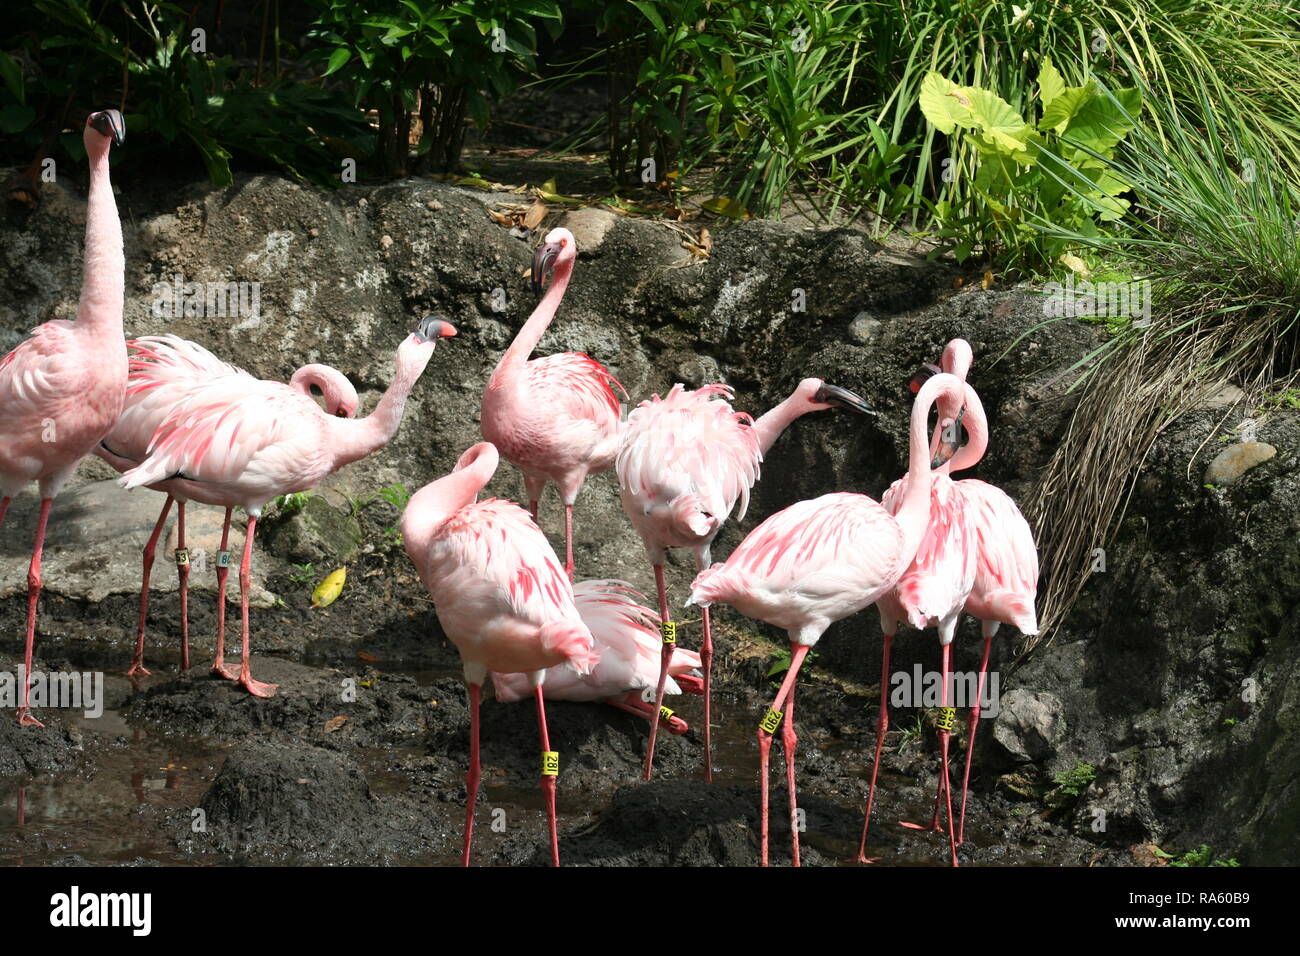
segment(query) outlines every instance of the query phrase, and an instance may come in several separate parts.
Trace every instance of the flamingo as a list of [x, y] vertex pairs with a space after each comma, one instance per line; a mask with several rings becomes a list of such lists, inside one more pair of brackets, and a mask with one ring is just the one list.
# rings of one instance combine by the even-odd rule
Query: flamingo
[[[167, 415], [192, 387], [222, 376], [241, 376], [252, 379], [248, 373], [221, 360], [196, 343], [171, 335], [141, 337], [127, 342], [130, 357], [127, 395], [121, 417], [94, 451], [121, 474], [137, 466], [147, 457], [150, 440]], [[165, 494], [165, 501], [143, 552], [142, 582], [135, 654], [127, 676], [150, 673], [143, 665], [145, 631], [151, 570], [156, 556], [157, 544], [174, 501], [177, 506], [177, 548], [175, 556], [178, 569], [182, 639], [181, 670], [189, 669], [188, 614], [189, 553], [185, 545], [185, 496], [168, 481], [149, 486]], [[288, 386], [306, 395], [321, 394], [327, 411], [340, 417], [353, 418], [360, 403], [354, 387], [342, 373], [326, 365], [310, 364], [295, 371]], [[225, 618], [225, 584], [229, 569], [229, 552], [223, 548], [217, 557], [219, 643], [223, 643]], [[228, 539], [231, 510], [227, 507], [222, 540]]]
[[[240, 573], [242, 644], [242, 659], [238, 675], [224, 665], [224, 638], [220, 630], [212, 671], [237, 682], [256, 697], [273, 697], [277, 686], [252, 679], [248, 604], [251, 581], [252, 548], [257, 521], [267, 503], [278, 496], [310, 489], [331, 473], [382, 448], [397, 431], [409, 393], [431, 359], [439, 338], [455, 335], [456, 329], [447, 321], [428, 315], [396, 351], [394, 378], [370, 415], [356, 421], [326, 414], [310, 397], [284, 384], [240, 375], [220, 376], [192, 387], [171, 409], [152, 437], [145, 460], [122, 475], [121, 484], [128, 489], [168, 481], [168, 491], [184, 498], [227, 508], [226, 530], [232, 507], [243, 507], [248, 516]], [[224, 533], [220, 550], [226, 551], [229, 542]]]
[[768, 863], [768, 769], [771, 740], [779, 726], [782, 730], [791, 818], [792, 862], [799, 866], [799, 843], [796, 811], [794, 706], [796, 680], [803, 661], [829, 625], [875, 602], [895, 587], [919, 550], [929, 525], [931, 469], [939, 467], [956, 450], [947, 428], [932, 462], [926, 442], [927, 416], [938, 396], [961, 397], [962, 382], [954, 376], [940, 373], [923, 384], [913, 405], [910, 423], [909, 480], [900, 508], [893, 514], [867, 495], [836, 492], [794, 504], [766, 519], [743, 540], [727, 560], [696, 575], [687, 605], [729, 604], [745, 615], [787, 630], [791, 643], [791, 662], [785, 677], [758, 730], [761, 806], [761, 862]]
[[565, 572], [573, 581], [573, 506], [586, 477], [613, 467], [621, 433], [620, 402], [612, 387], [623, 388], [606, 368], [585, 354], [568, 352], [528, 359], [552, 321], [569, 283], [578, 251], [574, 237], [566, 228], [551, 229], [535, 256], [531, 276], [534, 292], [540, 293], [546, 272], [553, 274], [549, 288], [494, 370], [483, 396], [481, 408], [481, 434], [523, 473], [532, 518], [537, 521], [538, 503], [548, 481], [556, 483], [565, 506]]
[[43, 726], [30, 712], [29, 695], [44, 540], [53, 500], [84, 456], [88, 455], [120, 415], [127, 376], [127, 354], [123, 335], [124, 258], [122, 234], [110, 180], [109, 154], [111, 146], [124, 143], [126, 126], [121, 112], [109, 109], [88, 115], [82, 138], [90, 165], [82, 287], [76, 321], [54, 320], [38, 326], [28, 338], [0, 360], [0, 526], [13, 496], [30, 481], [37, 481], [41, 503], [29, 572], [22, 700], [16, 715], [21, 726]]
[[[671, 621], [662, 568], [668, 547], [687, 547], [694, 552], [698, 572], [710, 567], [712, 542], [736, 505], [740, 505], [738, 520], [746, 514], [750, 489], [758, 478], [762, 459], [785, 429], [802, 415], [839, 406], [874, 415], [874, 410], [858, 395], [815, 378], [802, 379], [790, 396], [757, 420], [732, 408], [733, 391], [724, 384], [711, 384], [692, 391], [677, 383], [665, 398], [655, 395], [630, 412], [616, 463], [623, 507], [641, 539], [654, 572], [662, 621]], [[711, 783], [711, 666], [713, 653], [710, 615], [707, 607], [702, 609], [702, 642], [700, 654], [704, 676], [704, 779]], [[673, 625], [664, 630], [655, 708], [661, 708], [676, 636]], [[657, 726], [652, 723], [642, 778], [648, 781], [652, 775]]]
[[601, 657], [596, 643], [575, 602], [574, 591], [549, 542], [528, 513], [514, 503], [498, 499], [476, 500], [499, 466], [499, 452], [490, 442], [480, 442], [463, 453], [452, 473], [430, 483], [410, 498], [401, 521], [404, 546], [434, 603], [441, 626], [460, 652], [470, 700], [470, 762], [466, 780], [468, 799], [461, 864], [470, 865], [475, 805], [480, 781], [479, 710], [481, 687], [489, 672], [526, 674], [536, 703], [542, 754], [541, 788], [546, 802], [552, 865], [560, 866], [555, 798], [559, 755], [551, 750], [546, 721], [543, 687], [549, 669], [563, 664], [581, 676], [590, 675]]
[[[543, 687], [548, 700], [599, 701], [660, 724], [678, 736], [690, 729], [686, 723], [666, 708], [656, 712], [647, 698], [656, 691], [660, 657], [660, 617], [637, 601], [641, 596], [624, 582], [612, 580], [589, 580], [573, 584], [574, 597], [579, 613], [588, 626], [600, 652], [600, 659], [590, 674], [581, 677], [563, 664], [548, 669]], [[693, 693], [702, 692], [702, 680], [695, 674], [702, 664], [698, 653], [675, 647], [670, 665], [667, 692], [676, 695], [684, 689]], [[532, 690], [526, 674], [491, 674], [496, 700], [508, 703], [530, 698]]]
[[[947, 730], [940, 729], [941, 750], [945, 756], [945, 767], [939, 781], [934, 814], [928, 826], [906, 823], [909, 828], [939, 830], [939, 806], [946, 793], [949, 804], [949, 840], [953, 851], [964, 842], [964, 821], [972, 756], [992, 640], [1001, 624], [1009, 624], [1027, 635], [1038, 633], [1035, 605], [1039, 564], [1032, 530], [1012, 499], [995, 486], [976, 479], [934, 484], [947, 489], [952, 505], [964, 515], [970, 529], [966, 544], [973, 573], [971, 590], [960, 609], [980, 620], [984, 644], [975, 698], [968, 717], [968, 735], [958, 827], [952, 832], [951, 796], [946, 769]], [[971, 468], [981, 460], [988, 446], [987, 418], [977, 392], [966, 384], [963, 421], [969, 440], [942, 468], [944, 474]], [[886, 611], [881, 609], [882, 628], [885, 632], [882, 667], [882, 695], [872, 776], [858, 857], [859, 862], [866, 862], [865, 849], [884, 734], [888, 727], [887, 694], [890, 646], [894, 632], [886, 627]], [[913, 389], [941, 370], [965, 380], [974, 358], [970, 344], [960, 337], [946, 344], [940, 366], [926, 365], [912, 380]], [[946, 703], [949, 631], [944, 647], [943, 707]], [[953, 408], [941, 399], [940, 416], [951, 415]], [[887, 505], [898, 484], [894, 485], [885, 498]]]

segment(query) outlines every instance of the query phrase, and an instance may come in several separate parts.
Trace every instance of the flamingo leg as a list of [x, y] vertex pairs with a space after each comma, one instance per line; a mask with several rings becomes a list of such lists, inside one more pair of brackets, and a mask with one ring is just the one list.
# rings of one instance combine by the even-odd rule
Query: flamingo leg
[[782, 723], [782, 745], [785, 756], [792, 851], [792, 866], [800, 867], [799, 823], [797, 805], [795, 766], [795, 757], [797, 738], [794, 728], [795, 704], [797, 686], [792, 685], [787, 700], [786, 708]]
[[880, 761], [884, 738], [889, 726], [888, 711], [888, 692], [890, 661], [893, 633], [885, 633], [883, 643], [880, 700], [874, 758], [864, 819], [864, 824], [857, 858], [857, 862], [866, 864], [878, 862], [866, 856], [866, 847]]
[[38, 523], [28, 577], [28, 610], [25, 640], [22, 703], [17, 712], [18, 723], [23, 726], [43, 727], [42, 723], [30, 714], [29, 700], [37, 607], [42, 584], [40, 572], [44, 540], [52, 503], [52, 498], [42, 498]]
[[467, 798], [467, 808], [464, 832], [464, 841], [462, 859], [462, 866], [468, 867], [470, 863], [475, 808], [480, 782], [480, 701], [481, 684], [469, 683], [470, 711], [470, 763], [466, 778]]
[[[953, 822], [953, 808], [951, 788], [949, 780], [949, 751], [950, 731], [941, 728], [939, 732], [942, 765], [941, 774], [941, 784], [946, 798], [947, 810], [947, 828], [951, 854], [951, 862], [954, 867], [958, 866], [956, 832]], [[945, 708], [949, 707], [949, 674], [951, 650], [951, 644], [944, 644], [942, 651], [942, 669], [941, 706]]]
[[235, 668], [224, 663], [226, 604], [226, 583], [229, 571], [229, 534], [232, 516], [232, 508], [227, 507], [225, 511], [220, 549], [217, 558], [217, 633], [215, 653], [211, 672], [229, 680], [235, 680], [239, 673]]
[[980, 716], [987, 669], [991, 650], [992, 634], [985, 632], [985, 642], [977, 684], [977, 691], [975, 701], [970, 711], [967, 747], [963, 777], [963, 786], [956, 843], [959, 847], [964, 841], [964, 821], [967, 803], [969, 779], [976, 731]]
[[538, 513], [539, 501], [535, 498], [531, 498], [529, 502], [529, 508], [531, 517], [535, 524], [538, 523]]
[[[654, 721], [658, 712], [652, 709], [651, 705], [641, 699], [638, 691], [633, 691], [622, 697], [613, 697], [607, 698], [602, 702], [606, 704], [649, 721]], [[659, 717], [658, 722], [666, 731], [679, 736], [687, 732], [690, 728], [683, 720], [674, 715], [665, 720]]]
[[[704, 752], [704, 779], [707, 784], [712, 782], [711, 710], [711, 671], [713, 656], [713, 644], [712, 640], [710, 610], [707, 606], [702, 609], [702, 640], [700, 654], [703, 672], [704, 690], [703, 746]], [[705, 570], [705, 563], [697, 558], [697, 570]]]
[[572, 504], [565, 504], [565, 534], [566, 558], [565, 571], [571, 583], [574, 579], [573, 538], [573, 508]]
[[251, 695], [264, 698], [274, 696], [277, 690], [277, 685], [260, 682], [253, 679], [251, 675], [251, 659], [249, 613], [249, 594], [251, 587], [251, 559], [257, 519], [250, 514], [248, 521], [243, 557], [240, 568], [242, 647], [242, 657], [238, 681]]
[[177, 501], [177, 565], [179, 584], [179, 598], [181, 622], [181, 660], [180, 667], [182, 671], [190, 669], [190, 662], [188, 624], [188, 584], [190, 569], [188, 554], [184, 554], [184, 563], [181, 563], [181, 552], [186, 552], [185, 535], [185, 500]]
[[[777, 725], [769, 723], [769, 716], [765, 716], [757, 733], [760, 759], [760, 828], [761, 866], [768, 866], [769, 809], [769, 789], [768, 776], [771, 740]], [[776, 714], [776, 721], [781, 720], [780, 709], [794, 686], [800, 668], [809, 650], [809, 646], [792, 641], [791, 662], [785, 678], [769, 709], [768, 715]]]
[[[657, 685], [654, 705], [656, 714], [662, 708], [665, 694], [668, 672], [675, 644], [663, 643], [661, 654], [661, 667]], [[654, 564], [654, 570], [658, 595], [661, 620], [665, 622], [671, 620], [662, 565]], [[651, 722], [646, 759], [643, 770], [643, 780], [648, 781], [652, 778], [654, 756], [657, 738], [658, 722]]]
[[[560, 861], [558, 843], [558, 826], [556, 808], [556, 775], [546, 773], [544, 764], [541, 785], [547, 808], [552, 867], [560, 867]], [[550, 753], [550, 747], [546, 721], [542, 685], [535, 687], [535, 695], [542, 750], [544, 754]]]
[[143, 549], [142, 564], [142, 578], [135, 652], [126, 676], [151, 674], [143, 665], [144, 655], [146, 622], [149, 599], [149, 585], [152, 567], [156, 557], [157, 544], [174, 500], [171, 494], [167, 496], [152, 532]]
[[4, 520], [12, 498], [4, 497], [0, 499], [0, 526], [3, 526]]

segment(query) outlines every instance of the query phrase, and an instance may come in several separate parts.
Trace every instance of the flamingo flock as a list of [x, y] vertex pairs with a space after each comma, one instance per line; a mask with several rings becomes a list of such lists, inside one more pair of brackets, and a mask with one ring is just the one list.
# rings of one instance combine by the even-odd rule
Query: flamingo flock
[[[950, 477], [979, 463], [989, 447], [988, 420], [968, 376], [974, 357], [969, 343], [956, 338], [913, 378], [906, 472], [878, 500], [846, 489], [792, 504], [759, 522], [722, 563], [711, 560], [717, 536], [730, 517], [743, 522], [765, 456], [797, 418], [835, 408], [876, 416], [873, 406], [850, 390], [805, 378], [786, 399], [757, 419], [734, 408], [735, 392], [722, 382], [654, 395], [623, 416], [624, 389], [605, 365], [579, 352], [532, 357], [572, 281], [578, 250], [574, 234], [560, 227], [547, 233], [531, 267], [534, 290], [544, 295], [492, 372], [481, 400], [482, 441], [463, 452], [452, 471], [412, 495], [400, 518], [403, 546], [461, 659], [471, 707], [462, 864], [471, 863], [476, 799], [482, 777], [479, 710], [483, 685], [490, 678], [498, 702], [533, 700], [538, 721], [539, 769], [552, 865], [560, 865], [556, 797], [561, 754], [551, 748], [546, 700], [602, 702], [648, 721], [642, 779], [652, 776], [658, 730], [683, 735], [687, 722], [663, 705], [666, 695], [701, 695], [703, 779], [713, 777], [711, 608], [719, 603], [788, 633], [791, 663], [759, 725], [759, 862], [769, 863], [769, 750], [778, 733], [784, 755], [793, 865], [800, 865], [794, 704], [801, 667], [830, 625], [875, 605], [884, 635], [880, 703], [858, 862], [873, 863], [866, 853], [888, 716], [891, 647], [900, 624], [937, 629], [941, 650], [940, 770], [931, 822], [905, 825], [945, 833], [952, 865], [962, 842], [974, 743], [993, 638], [1002, 624], [1034, 635], [1038, 564], [1032, 531], [1010, 497], [985, 481]], [[150, 574], [171, 507], [177, 507], [176, 563], [180, 582], [181, 669], [189, 669], [187, 502], [224, 508], [221, 544], [217, 555], [218, 621], [212, 673], [263, 699], [278, 689], [252, 677], [249, 605], [253, 544], [263, 508], [276, 497], [313, 488], [330, 474], [381, 449], [399, 430], [405, 405], [441, 340], [457, 333], [448, 320], [428, 315], [396, 347], [393, 379], [370, 415], [360, 418], [357, 392], [342, 372], [325, 365], [304, 365], [285, 383], [259, 380], [193, 342], [170, 335], [124, 339], [124, 244], [109, 177], [108, 153], [126, 139], [121, 112], [90, 113], [82, 135], [90, 165], [83, 282], [76, 320], [46, 322], [0, 362], [0, 526], [14, 494], [35, 480], [41, 505], [29, 571], [24, 663], [31, 675], [44, 541], [54, 499], [84, 456], [96, 454], [120, 473], [123, 488], [148, 487], [165, 497], [142, 554], [142, 587], [129, 676], [143, 675]], [[656, 588], [657, 610], [628, 582], [602, 577], [575, 581], [572, 512], [586, 479], [613, 469], [627, 520], [642, 540]], [[951, 648], [963, 613], [980, 621], [984, 643], [976, 699], [970, 707], [960, 801], [955, 801], [949, 765]], [[697, 572], [684, 605], [700, 608], [699, 651], [682, 646], [665, 581], [664, 564], [670, 548], [689, 549]], [[225, 593], [234, 509], [248, 516], [239, 569], [241, 650], [238, 668], [225, 662]], [[565, 513], [563, 561], [538, 524], [539, 503], [548, 482], [557, 486]], [[482, 495], [505, 459], [522, 473], [528, 507]], [[25, 680], [17, 721], [36, 727]]]

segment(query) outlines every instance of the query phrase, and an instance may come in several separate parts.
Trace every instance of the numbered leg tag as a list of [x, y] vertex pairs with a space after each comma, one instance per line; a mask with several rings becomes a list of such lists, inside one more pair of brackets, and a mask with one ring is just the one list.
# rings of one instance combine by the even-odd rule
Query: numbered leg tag
[[952, 707], [941, 707], [937, 709], [936, 724], [939, 730], [947, 732], [952, 730], [955, 724], [956, 714], [956, 709]]
[[666, 706], [661, 706], [659, 710], [659, 719], [665, 721], [669, 721], [675, 713], [674, 710]]
[[660, 626], [660, 630], [663, 644], [668, 645], [675, 645], [677, 640], [677, 622], [673, 621], [663, 621]]
[[559, 770], [559, 753], [554, 751], [542, 751], [542, 776], [558, 776]]
[[772, 709], [769, 709], [760, 721], [759, 725], [759, 729], [770, 734], [774, 734], [779, 726], [783, 716], [783, 712]]
[[174, 551], [175, 562], [178, 567], [186, 567], [190, 565], [191, 561], [190, 551], [186, 548], [179, 548]]
[[219, 568], [229, 568], [231, 561], [231, 552], [227, 550], [219, 550], [216, 554], [216, 566]]

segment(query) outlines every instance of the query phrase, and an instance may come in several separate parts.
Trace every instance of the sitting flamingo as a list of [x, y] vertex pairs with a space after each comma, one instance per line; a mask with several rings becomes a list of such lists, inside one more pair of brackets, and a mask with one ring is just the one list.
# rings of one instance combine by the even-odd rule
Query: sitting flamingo
[[[780, 435], [800, 416], [838, 406], [864, 413], [875, 411], [856, 394], [812, 377], [802, 380], [791, 395], [756, 421], [731, 407], [732, 393], [727, 385], [712, 384], [693, 391], [676, 384], [666, 397], [653, 396], [630, 413], [616, 464], [624, 509], [643, 542], [656, 579], [661, 618], [668, 622], [670, 615], [662, 564], [669, 547], [686, 547], [694, 551], [698, 571], [710, 567], [712, 542], [736, 505], [740, 505], [738, 520], [745, 516], [750, 489], [759, 477], [760, 463]], [[701, 657], [704, 675], [704, 778], [711, 782], [711, 666], [713, 657], [710, 611], [703, 607]], [[654, 708], [662, 707], [676, 629], [665, 632]], [[651, 779], [657, 726], [652, 723], [642, 778]]]
[[[223, 376], [241, 376], [252, 379], [247, 372], [223, 362], [199, 344], [171, 335], [143, 337], [126, 342], [131, 355], [125, 404], [118, 422], [94, 451], [121, 474], [137, 466], [147, 457], [150, 440], [173, 408], [194, 386]], [[143, 553], [142, 583], [135, 653], [127, 675], [150, 673], [143, 665], [145, 629], [149, 595], [149, 581], [159, 539], [174, 500], [177, 505], [177, 560], [182, 639], [181, 670], [189, 668], [188, 602], [189, 552], [185, 545], [185, 496], [169, 480], [149, 486], [167, 496]], [[327, 413], [353, 418], [360, 403], [354, 388], [342, 373], [328, 366], [312, 364], [298, 369], [289, 381], [290, 387], [306, 395], [321, 393]], [[216, 556], [218, 585], [218, 643], [224, 646], [225, 586], [229, 568], [229, 553], [224, 546]], [[226, 508], [223, 541], [228, 540], [231, 509]]]
[[[1035, 606], [1038, 572], [1037, 554], [1032, 531], [1014, 502], [999, 488], [973, 478], [948, 483], [949, 498], [969, 522], [968, 559], [973, 565], [972, 586], [960, 609], [981, 620], [984, 644], [976, 692], [968, 717], [968, 738], [958, 827], [948, 835], [954, 851], [964, 840], [964, 820], [973, 747], [979, 717], [992, 639], [1002, 623], [1017, 627], [1023, 634], [1037, 634]], [[963, 423], [970, 440], [942, 467], [945, 474], [970, 468], [981, 460], [988, 446], [987, 418], [977, 393], [968, 384], [965, 390]], [[882, 694], [874, 764], [858, 857], [860, 862], [868, 862], [865, 851], [883, 736], [888, 726], [886, 686], [888, 679], [891, 631], [886, 628], [882, 670]], [[960, 338], [949, 341], [941, 357], [941, 370], [965, 381], [974, 357], [969, 343]], [[939, 781], [934, 814], [929, 825], [903, 824], [912, 828], [939, 830], [939, 806], [947, 795], [951, 822], [951, 796], [945, 770]], [[925, 366], [912, 380], [913, 389], [940, 370], [938, 366]], [[955, 410], [945, 399], [940, 401], [940, 415], [951, 417]], [[947, 731], [940, 729], [941, 749], [946, 753]], [[945, 674], [948, 648], [944, 647]], [[882, 609], [882, 629], [886, 620]]]
[[410, 498], [401, 522], [404, 545], [434, 603], [440, 624], [461, 655], [470, 701], [470, 762], [467, 778], [468, 804], [464, 832], [463, 865], [469, 866], [476, 799], [480, 780], [479, 739], [479, 708], [481, 687], [489, 672], [527, 674], [536, 704], [541, 742], [542, 788], [547, 808], [552, 865], [560, 865], [555, 797], [559, 755], [551, 750], [546, 722], [543, 687], [549, 669], [564, 664], [580, 675], [589, 675], [599, 661], [599, 649], [574, 600], [573, 589], [547, 540], [530, 516], [515, 504], [498, 499], [476, 500], [495, 472], [500, 458], [494, 445], [483, 441], [464, 452], [452, 473], [430, 483]]
[[860, 494], [834, 493], [795, 504], [769, 517], [749, 534], [726, 561], [696, 575], [688, 604], [727, 603], [746, 615], [787, 630], [791, 641], [791, 665], [759, 729], [761, 805], [761, 858], [764, 866], [768, 859], [768, 765], [772, 734], [782, 726], [790, 809], [793, 863], [799, 865], [799, 844], [796, 811], [794, 705], [796, 678], [807, 653], [831, 624], [875, 602], [895, 587], [913, 560], [929, 528], [931, 469], [939, 467], [956, 450], [947, 430], [933, 462], [928, 451], [926, 437], [928, 412], [938, 397], [948, 395], [960, 402], [963, 385], [954, 375], [939, 374], [922, 385], [913, 406], [910, 423], [909, 480], [900, 508], [893, 514], [871, 498]]
[[[660, 659], [660, 617], [637, 601], [641, 596], [622, 581], [592, 580], [575, 583], [573, 587], [576, 606], [595, 641], [601, 657], [590, 674], [579, 675], [565, 665], [551, 667], [546, 674], [543, 693], [548, 700], [600, 701], [662, 725], [677, 736], [690, 729], [680, 717], [655, 710], [649, 701], [657, 687]], [[698, 653], [676, 647], [669, 668], [668, 693], [676, 695], [683, 690], [702, 692], [702, 683], [696, 673], [701, 664]], [[497, 701], [514, 702], [531, 696], [532, 690], [526, 674], [491, 674]]]
[[533, 262], [532, 277], [533, 290], [540, 292], [547, 271], [553, 272], [550, 287], [494, 370], [483, 396], [481, 408], [481, 435], [523, 472], [531, 514], [536, 521], [539, 500], [548, 480], [557, 485], [565, 506], [565, 572], [573, 580], [572, 516], [574, 502], [587, 476], [608, 470], [613, 466], [621, 431], [619, 400], [611, 386], [622, 388], [605, 367], [585, 354], [566, 352], [529, 360], [530, 356], [553, 319], [571, 278], [577, 251], [573, 235], [565, 228], [557, 228], [548, 233]]
[[44, 541], [52, 502], [84, 456], [90, 453], [117, 419], [121, 411], [127, 376], [127, 355], [123, 336], [124, 260], [122, 234], [110, 180], [109, 144], [121, 145], [126, 137], [123, 114], [112, 109], [89, 114], [83, 133], [83, 141], [90, 165], [85, 237], [83, 279], [76, 321], [54, 320], [37, 327], [30, 337], [0, 359], [0, 525], [13, 496], [30, 481], [38, 482], [41, 504], [29, 572], [22, 698], [17, 714], [21, 726], [43, 726], [30, 714], [30, 684]]
[[[370, 415], [353, 421], [326, 413], [309, 397], [285, 384], [236, 375], [222, 376], [192, 387], [172, 408], [151, 441], [146, 460], [123, 475], [122, 483], [127, 489], [167, 481], [169, 490], [187, 499], [230, 508], [241, 506], [249, 516], [240, 571], [242, 650], [238, 682], [255, 696], [272, 697], [277, 687], [251, 678], [248, 604], [251, 581], [252, 548], [257, 520], [266, 504], [277, 496], [311, 489], [331, 473], [382, 448], [397, 431], [409, 393], [431, 359], [438, 339], [456, 334], [448, 322], [429, 315], [397, 348], [394, 378]], [[224, 643], [219, 632], [213, 670], [231, 679], [237, 676], [224, 666]]]

